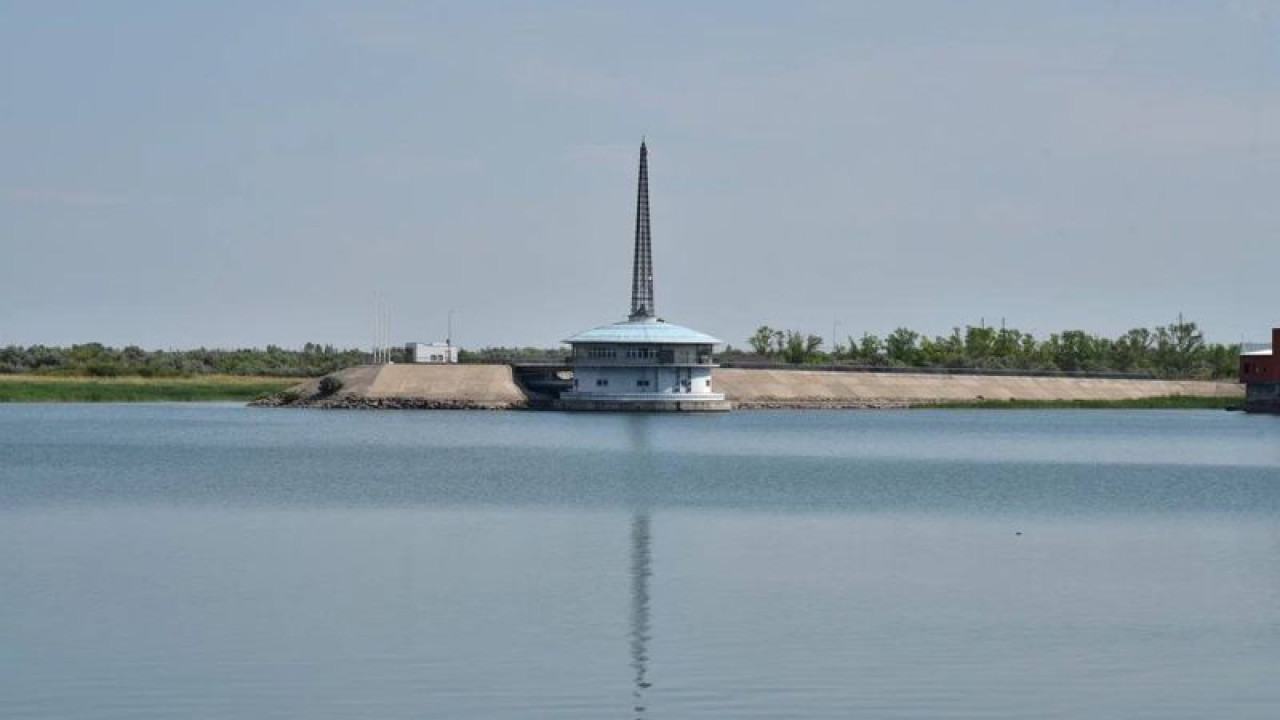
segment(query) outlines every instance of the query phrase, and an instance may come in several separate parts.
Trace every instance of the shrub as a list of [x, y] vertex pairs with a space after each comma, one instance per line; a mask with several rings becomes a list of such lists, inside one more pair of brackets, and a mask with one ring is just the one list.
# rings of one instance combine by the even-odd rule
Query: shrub
[[327, 375], [320, 380], [319, 385], [319, 391], [321, 395], [328, 396], [338, 392], [343, 386], [342, 380], [332, 375]]
[[89, 365], [84, 368], [85, 374], [92, 377], [115, 377], [124, 374], [121, 367], [115, 364], [108, 362], [97, 362]]
[[273, 396], [269, 395], [263, 397], [274, 397], [279, 402], [286, 405], [294, 403], [301, 399], [301, 395], [295, 391], [289, 390], [285, 390]]

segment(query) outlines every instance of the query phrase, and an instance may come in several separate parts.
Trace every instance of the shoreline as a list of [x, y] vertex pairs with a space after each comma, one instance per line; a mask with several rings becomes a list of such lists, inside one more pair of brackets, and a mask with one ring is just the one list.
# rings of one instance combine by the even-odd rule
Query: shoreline
[[[0, 403], [194, 402], [244, 402], [256, 407], [279, 407], [363, 410], [545, 410], [551, 404], [513, 388], [504, 393], [466, 393], [448, 381], [429, 397], [407, 394], [366, 394], [353, 387], [324, 397], [317, 392], [318, 378], [293, 378], [213, 375], [173, 378], [56, 376], [23, 374], [0, 376]], [[1108, 398], [1025, 398], [889, 397], [813, 394], [808, 397], [758, 395], [750, 397], [729, 398], [735, 410], [795, 410], [1016, 409], [1239, 409], [1244, 403], [1244, 395], [1202, 394], [1174, 394]]]
[[187, 402], [250, 401], [284, 391], [300, 382], [300, 378], [281, 378], [257, 376], [237, 376], [217, 375], [173, 378], [53, 376], [23, 374], [19, 375], [0, 375], [0, 403], [88, 403], [111, 402]]

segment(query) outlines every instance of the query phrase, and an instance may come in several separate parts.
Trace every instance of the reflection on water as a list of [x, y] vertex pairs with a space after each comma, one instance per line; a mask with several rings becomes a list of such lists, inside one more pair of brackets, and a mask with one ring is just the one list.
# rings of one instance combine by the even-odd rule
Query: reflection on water
[[478, 717], [506, 720], [620, 717], [804, 718], [1032, 717], [1273, 718], [1280, 696], [1273, 669], [1280, 666], [1280, 422], [1224, 413], [741, 413], [709, 418], [511, 413], [322, 413], [253, 411], [231, 406], [0, 406], [0, 717], [66, 720], [257, 717], [351, 718]]
[[647, 689], [651, 686], [647, 675], [649, 662], [648, 645], [651, 635], [649, 581], [651, 574], [650, 533], [650, 518], [648, 513], [640, 512], [633, 515], [631, 529], [631, 632], [630, 636], [631, 662], [634, 673], [633, 708], [637, 718], [642, 718], [646, 710], [645, 698]]
[[651, 574], [651, 526], [650, 515], [652, 478], [658, 470], [651, 438], [654, 415], [627, 415], [626, 424], [629, 441], [629, 456], [623, 460], [631, 490], [633, 510], [630, 532], [630, 571], [631, 593], [630, 638], [631, 666], [634, 672], [633, 710], [637, 719], [643, 718], [647, 710], [646, 696], [651, 684], [648, 678], [648, 646], [651, 635], [649, 586]]

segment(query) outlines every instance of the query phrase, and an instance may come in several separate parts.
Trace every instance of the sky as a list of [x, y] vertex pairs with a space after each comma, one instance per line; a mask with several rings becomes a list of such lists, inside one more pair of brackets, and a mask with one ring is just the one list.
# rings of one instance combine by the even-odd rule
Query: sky
[[649, 144], [656, 297], [659, 315], [741, 346], [759, 324], [842, 338], [904, 326], [937, 335], [957, 326], [1005, 323], [1043, 337], [1069, 328], [1109, 334], [1172, 322], [1181, 312], [1216, 342], [1265, 340], [1280, 320], [1280, 3], [1245, 0], [686, 2], [64, 2], [0, 0], [0, 345], [96, 342], [159, 348], [371, 343], [375, 298], [390, 309], [393, 342], [443, 340], [451, 309], [456, 344], [551, 347], [579, 330], [624, 319], [629, 306], [637, 153], [642, 136]]

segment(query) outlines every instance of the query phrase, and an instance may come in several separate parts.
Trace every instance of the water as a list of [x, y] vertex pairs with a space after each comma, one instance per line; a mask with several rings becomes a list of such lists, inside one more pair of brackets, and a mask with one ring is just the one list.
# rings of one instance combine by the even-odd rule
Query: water
[[0, 718], [624, 718], [906, 717], [1274, 718], [1280, 708], [1280, 419], [1211, 411], [1019, 411], [743, 412], [711, 417], [472, 413], [358, 413], [248, 409], [232, 405], [0, 406]]

